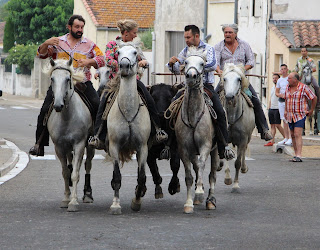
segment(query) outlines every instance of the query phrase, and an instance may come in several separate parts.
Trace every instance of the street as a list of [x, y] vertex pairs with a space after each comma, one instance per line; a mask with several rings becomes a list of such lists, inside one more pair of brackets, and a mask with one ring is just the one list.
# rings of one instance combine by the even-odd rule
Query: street
[[[193, 215], [183, 214], [183, 207], [186, 197], [186, 188], [184, 178], [184, 169], [182, 163], [179, 173], [181, 192], [171, 197], [167, 190], [171, 177], [169, 161], [158, 161], [163, 180], [162, 187], [165, 198], [157, 200], [154, 197], [154, 186], [150, 172], [147, 167], [147, 192], [143, 200], [141, 211], [135, 212], [129, 209], [137, 181], [137, 164], [134, 160], [122, 167], [122, 185], [120, 191], [122, 215], [110, 215], [109, 210], [113, 197], [113, 191], [111, 187], [112, 165], [103, 160], [104, 155], [103, 151], [96, 151], [91, 177], [94, 203], [90, 204], [80, 203], [79, 212], [71, 213], [59, 207], [60, 203], [63, 198], [64, 187], [60, 164], [55, 158], [53, 144], [45, 148], [45, 156], [30, 160], [29, 164], [19, 175], [0, 186], [0, 249], [272, 249], [318, 249], [320, 245], [320, 228], [319, 173], [320, 168], [319, 159], [306, 159], [301, 163], [291, 163], [287, 155], [273, 153], [271, 147], [264, 147], [265, 141], [253, 136], [250, 146], [250, 158], [247, 162], [250, 171], [239, 176], [240, 193], [231, 193], [231, 187], [224, 184], [224, 170], [218, 172], [215, 196], [217, 200], [217, 209], [212, 211], [205, 210], [205, 204], [195, 206]], [[37, 118], [42, 101], [38, 100], [18, 98], [10, 101], [5, 96], [0, 99], [0, 138], [4, 138], [14, 143], [26, 153], [33, 144]], [[79, 201], [82, 198], [85, 172], [82, 165], [78, 191]], [[209, 166], [208, 161], [204, 177], [206, 196], [209, 188], [208, 180]], [[232, 179], [234, 176], [233, 160], [230, 164]]]

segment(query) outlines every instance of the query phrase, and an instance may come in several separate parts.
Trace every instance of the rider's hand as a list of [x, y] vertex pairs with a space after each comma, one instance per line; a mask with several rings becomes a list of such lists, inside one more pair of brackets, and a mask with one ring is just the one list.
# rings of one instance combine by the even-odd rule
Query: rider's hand
[[94, 76], [95, 79], [97, 80], [99, 77], [99, 73], [95, 73]]
[[59, 40], [61, 40], [57, 37], [53, 37], [51, 38], [50, 38], [43, 43], [43, 44], [49, 46], [47, 45], [58, 46], [59, 44]]
[[77, 62], [78, 62], [78, 66], [81, 67], [90, 67], [91, 65], [91, 59], [78, 59]]
[[178, 58], [174, 56], [170, 58], [169, 62], [169, 66], [172, 66], [174, 63], [179, 62], [180, 62]]
[[138, 62], [138, 66], [141, 67], [146, 67], [148, 64], [147, 60], [142, 60]]

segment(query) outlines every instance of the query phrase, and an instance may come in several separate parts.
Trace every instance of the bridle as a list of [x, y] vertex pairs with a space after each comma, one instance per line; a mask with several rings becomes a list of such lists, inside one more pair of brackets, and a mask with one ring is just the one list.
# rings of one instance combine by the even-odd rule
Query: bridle
[[60, 66], [59, 66], [55, 68], [54, 68], [51, 73], [52, 75], [53, 71], [58, 70], [64, 70], [69, 72], [70, 74], [70, 78], [69, 85], [70, 89], [73, 89], [72, 94], [71, 93], [70, 97], [68, 101], [66, 101], [68, 96], [68, 92], [66, 92], [66, 96], [64, 97], [65, 105], [66, 110], [68, 107], [68, 105], [74, 93], [75, 89], [73, 88], [72, 87], [72, 78], [71, 76], [72, 74], [70, 69]]

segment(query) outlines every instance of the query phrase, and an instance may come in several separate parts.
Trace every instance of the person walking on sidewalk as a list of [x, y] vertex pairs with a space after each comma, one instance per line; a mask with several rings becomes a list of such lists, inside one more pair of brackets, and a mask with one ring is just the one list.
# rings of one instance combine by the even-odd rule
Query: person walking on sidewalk
[[[103, 54], [96, 44], [83, 36], [82, 38], [85, 21], [83, 17], [79, 15], [72, 15], [68, 21], [67, 26], [69, 33], [60, 37], [53, 37], [47, 40], [38, 47], [37, 57], [43, 59], [50, 57], [54, 59], [64, 59], [69, 60], [70, 56], [74, 58], [73, 63], [73, 67], [76, 68], [83, 67], [85, 78], [82, 83], [85, 89], [84, 93], [89, 100], [94, 110], [93, 116], [95, 117], [99, 104], [99, 97], [96, 91], [92, 86], [90, 69], [92, 65], [94, 68], [103, 67], [105, 64]], [[50, 105], [53, 100], [52, 86], [50, 86], [48, 90], [37, 121], [36, 140], [36, 144], [29, 150], [29, 154], [37, 156], [44, 156], [44, 146], [49, 146], [49, 133], [46, 125], [43, 125], [44, 119], [49, 110]]]
[[273, 81], [274, 85], [271, 90], [270, 98], [268, 106], [268, 112], [269, 122], [271, 126], [271, 133], [273, 137], [273, 139], [263, 146], [273, 146], [274, 142], [275, 135], [276, 133], [276, 129], [278, 129], [278, 130], [282, 135], [284, 138], [284, 130], [282, 126], [281, 127], [281, 122], [279, 110], [278, 105], [278, 98], [275, 94], [276, 85], [278, 80], [280, 77], [280, 75], [275, 73], [274, 75], [273, 73]]
[[278, 106], [280, 115], [280, 119], [283, 121], [284, 135], [285, 138], [281, 141], [277, 144], [280, 145], [292, 146], [292, 140], [290, 134], [290, 132], [287, 120], [286, 120], [284, 115], [285, 111], [285, 93], [288, 83], [288, 68], [286, 64], [282, 64], [280, 70], [280, 72], [282, 76], [278, 80], [276, 86], [276, 90], [275, 94], [278, 98]]
[[[285, 118], [288, 122], [291, 134], [293, 146], [295, 153], [295, 155], [291, 161], [296, 162], [302, 162], [301, 158], [302, 154], [302, 145], [303, 147], [302, 133], [305, 121], [307, 116], [311, 116], [317, 103], [317, 97], [308, 86], [304, 84], [299, 81], [299, 74], [295, 72], [289, 73], [288, 80], [289, 84], [288, 85], [285, 92]], [[311, 109], [308, 112], [308, 100], [312, 100]]]

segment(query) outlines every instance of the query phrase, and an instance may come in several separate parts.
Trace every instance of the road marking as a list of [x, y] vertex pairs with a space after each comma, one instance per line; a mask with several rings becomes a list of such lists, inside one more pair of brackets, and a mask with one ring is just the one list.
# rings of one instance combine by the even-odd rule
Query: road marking
[[11, 106], [11, 108], [21, 110], [29, 109], [28, 108], [20, 106]]
[[[30, 158], [33, 160], [56, 160], [56, 156], [54, 155], [46, 155], [37, 157], [37, 156], [30, 155]], [[98, 155], [95, 155], [93, 159], [96, 160], [104, 160], [105, 158], [106, 157], [100, 154], [96, 154]], [[86, 159], [86, 155], [84, 155], [83, 159]]]
[[256, 159], [252, 158], [246, 156], [245, 159], [245, 160], [252, 161], [250, 160], [254, 160]]
[[5, 109], [7, 108], [0, 107], [0, 109]]

